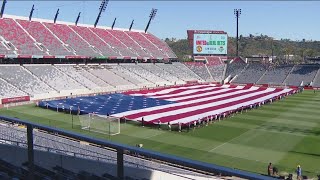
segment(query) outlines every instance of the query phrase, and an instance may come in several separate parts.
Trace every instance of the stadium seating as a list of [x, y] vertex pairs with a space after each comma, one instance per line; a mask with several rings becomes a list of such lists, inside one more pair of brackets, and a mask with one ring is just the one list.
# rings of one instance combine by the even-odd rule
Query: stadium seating
[[177, 58], [177, 57], [168, 45], [163, 41], [153, 35], [149, 33], [140, 33], [144, 36], [159, 48], [161, 49], [163, 53], [167, 55], [168, 57], [173, 58]]
[[29, 65], [24, 66], [31, 72], [41, 79], [42, 81], [46, 82], [49, 86], [53, 87], [57, 90], [60, 91], [67, 90], [71, 90], [86, 89], [86, 87], [82, 85], [78, 82], [71, 78], [61, 71], [55, 68], [51, 65], [35, 65], [37, 66]]
[[138, 65], [132, 64], [122, 64], [121, 66], [125, 68], [129, 71], [139, 75], [155, 83], [156, 84], [160, 84], [164, 85], [165, 84], [169, 84], [169, 82], [162, 78], [154, 74]]
[[[174, 65], [170, 64], [158, 63], [155, 64], [164, 71], [167, 71], [168, 72], [174, 76], [185, 81], [191, 81], [198, 80], [196, 76], [192, 76], [192, 74], [190, 75], [187, 70], [187, 72], [184, 70], [180, 69]], [[186, 69], [188, 70], [187, 67]], [[174, 62], [173, 64], [175, 64]]]
[[227, 63], [226, 77], [230, 76], [231, 78], [231, 79], [235, 77], [235, 76], [239, 74], [244, 70], [247, 65], [247, 64], [242, 61], [235, 61], [233, 62], [232, 62], [228, 64]]
[[107, 69], [110, 67], [106, 66], [101, 66], [103, 67], [99, 68], [90, 69], [89, 72], [103, 80], [109, 84], [115, 87], [119, 90], [131, 89], [136, 87], [136, 85], [135, 85], [122, 77], [121, 77], [109, 70]]
[[43, 23], [46, 27], [52, 31], [61, 41], [70, 46], [75, 50], [76, 55], [82, 56], [93, 57], [100, 56], [99, 52], [94, 52], [94, 51], [87, 42], [86, 42], [68, 26], [63, 24]]
[[282, 65], [280, 66], [272, 67], [269, 69], [267, 71], [263, 76], [257, 83], [258, 84], [274, 84], [278, 85], [282, 84], [292, 69], [293, 67], [293, 65]]
[[317, 72], [312, 84], [313, 87], [320, 87], [320, 67], [319, 70]]
[[[82, 69], [77, 69], [72, 66], [74, 65], [55, 65], [56, 69], [57, 68], [79, 83], [83, 85], [85, 87], [89, 89], [93, 89], [103, 87], [103, 85], [102, 86], [97, 85], [94, 81], [91, 81], [91, 80], [86, 77], [88, 76], [83, 76], [81, 73]], [[108, 86], [107, 84], [103, 84], [106, 86]]]
[[72, 52], [68, 51], [58, 39], [42, 24], [39, 22], [35, 21], [17, 20], [17, 21], [32, 37], [36, 39], [36, 41], [43, 44], [49, 51], [50, 55], [60, 56], [73, 55], [74, 55]]
[[238, 83], [256, 83], [262, 76], [266, 71], [266, 70], [263, 64], [259, 63], [250, 63], [245, 69], [245, 70], [240, 73], [234, 81], [231, 82]]
[[1, 18], [0, 21], [0, 35], [4, 37], [5, 39], [6, 40], [11, 42], [11, 43], [16, 47], [11, 49], [13, 50], [17, 47], [17, 53], [20, 55], [30, 55], [28, 56], [35, 55], [46, 55], [48, 54], [44, 52], [46, 51], [42, 51], [35, 45], [35, 41], [12, 19], [6, 18]]
[[184, 78], [185, 76], [185, 79], [190, 80], [195, 80], [193, 79], [202, 80], [200, 77], [186, 66], [184, 64], [176, 62], [173, 62], [172, 65], [176, 67], [179, 71], [179, 73], [181, 73]]
[[119, 40], [112, 35], [107, 31], [103, 29], [95, 28], [91, 28], [91, 30], [95, 33], [112, 47], [117, 53], [118, 50], [120, 55], [121, 54], [123, 56], [136, 57], [137, 55], [130, 50], [129, 50], [127, 46], [125, 45]]
[[203, 63], [205, 62], [185, 62], [184, 65], [185, 65], [191, 70], [198, 75], [198, 76], [207, 81], [211, 79], [212, 79], [211, 76], [208, 71], [207, 66]]
[[139, 32], [125, 31], [126, 35], [127, 34], [138, 43], [139, 43], [139, 45], [148, 51], [152, 57], [157, 58], [165, 58], [169, 57], [165, 55], [153, 44], [140, 33]]
[[114, 91], [115, 90], [114, 86], [111, 85], [99, 78], [91, 73], [90, 72], [90, 67], [88, 66], [80, 66], [77, 68], [71, 70], [73, 70], [77, 71], [79, 74], [86, 78], [93, 83], [98, 85], [100, 87], [106, 87], [104, 88], [106, 92], [110, 91]]
[[113, 59], [121, 57], [125, 59], [133, 58], [134, 59], [138, 58], [139, 59], [147, 58], [152, 59], [160, 59], [177, 58], [167, 44], [151, 34], [134, 31], [130, 31], [116, 30], [70, 25], [63, 23], [50, 23], [47, 21], [29, 21], [24, 18], [0, 18], [0, 56], [9, 55], [12, 57], [20, 57], [33, 56], [39, 58], [46, 56], [45, 58], [61, 58], [61, 56], [67, 56], [67, 58], [74, 58], [97, 57], [104, 56]]
[[116, 52], [110, 47], [102, 40], [88, 28], [87, 27], [75, 26], [68, 26], [70, 27], [75, 31], [88, 42], [96, 48], [100, 50], [99, 52], [100, 52], [104, 55], [108, 57], [111, 56], [120, 56], [120, 54]]
[[317, 65], [296, 65], [292, 70], [285, 81], [285, 82], [287, 85], [298, 86], [303, 85], [307, 85], [311, 84], [311, 83], [315, 77], [319, 68], [319, 66]]
[[[90, 144], [84, 144], [74, 139], [70, 139], [66, 137], [55, 135], [40, 131], [34, 131], [34, 149], [46, 152], [83, 159], [94, 160], [91, 162], [106, 163], [106, 170], [103, 172], [108, 172], [107, 169], [110, 168], [117, 163], [117, 153], [110, 149], [103, 148]], [[130, 167], [148, 170], [165, 172], [171, 174], [180, 174], [176, 177], [180, 178], [184, 176], [189, 180], [191, 176], [215, 179], [215, 177], [198, 173], [193, 171], [173, 166], [167, 165], [163, 163], [130, 155], [124, 155], [124, 166], [130, 168]], [[113, 174], [103, 173], [105, 178], [94, 176], [89, 172], [78, 172], [82, 175], [80, 177], [79, 174], [63, 168], [63, 167], [54, 165], [52, 170], [38, 165], [36, 163], [35, 170], [37, 177], [41, 176], [43, 177], [38, 179], [57, 179], [56, 175], [60, 175], [61, 179], [69, 179], [66, 177], [72, 177], [76, 176], [79, 178], [85, 176], [89, 179], [117, 179], [111, 175]], [[8, 125], [0, 124], [0, 129], [1, 139], [11, 146], [16, 146], [19, 144], [22, 146], [26, 146], [26, 129]], [[10, 172], [20, 178], [27, 174], [26, 168], [23, 173], [19, 173], [21, 168], [0, 159], [0, 172], [5, 168], [4, 172]], [[27, 168], [28, 163], [23, 163], [23, 166]], [[88, 171], [98, 173], [89, 168]], [[138, 172], [133, 173], [128, 175], [134, 175]], [[130, 178], [134, 180], [138, 178]]]
[[137, 57], [151, 57], [140, 45], [129, 37], [124, 31], [118, 30], [105, 30], [107, 31], [112, 35], [122, 42], [124, 44], [133, 52], [139, 56]]
[[216, 56], [206, 56], [206, 59], [208, 63], [206, 64], [213, 79], [213, 81], [220, 82], [224, 79], [224, 74], [225, 66], [226, 66], [222, 61], [220, 57]]
[[170, 82], [172, 83], [170, 84], [175, 84], [181, 80], [175, 76], [172, 74], [171, 74], [165, 70], [164, 70], [160, 68], [154, 64], [147, 63], [143, 64], [145, 63], [141, 63], [138, 65], [150, 72], [161, 78]]
[[120, 76], [126, 79], [132, 83], [137, 85], [144, 86], [151, 86], [155, 84], [151, 82], [153, 81], [150, 81], [143, 77], [138, 74], [132, 73], [134, 72], [129, 71], [125, 68], [120, 65], [116, 65], [108, 64], [113, 69], [108, 69], [113, 72], [119, 76]]
[[27, 96], [28, 94], [24, 92], [23, 92], [12, 85], [8, 83], [1, 79], [0, 80], [0, 88], [1, 86], [0, 93], [0, 99], [3, 98], [10, 98], [14, 97]]
[[54, 92], [55, 90], [42, 81], [34, 75], [26, 70], [24, 67], [17, 65], [8, 65], [4, 66], [0, 66], [0, 77], [13, 85], [19, 89], [31, 95], [47, 93]]

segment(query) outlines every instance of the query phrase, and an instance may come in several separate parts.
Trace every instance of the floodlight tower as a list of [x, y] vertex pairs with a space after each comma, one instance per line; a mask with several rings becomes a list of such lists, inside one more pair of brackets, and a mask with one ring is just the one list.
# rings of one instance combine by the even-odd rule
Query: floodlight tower
[[129, 30], [130, 32], [134, 23], [134, 21], [133, 19], [129, 28]]
[[77, 26], [80, 16], [81, 12], [80, 11], [75, 22], [76, 27]]
[[117, 18], [115, 18], [111, 27], [111, 29], [113, 29], [115, 25], [116, 21]]
[[234, 15], [235, 15], [237, 20], [236, 23], [236, 37], [237, 35], [236, 44], [236, 55], [238, 58], [239, 54], [239, 43], [238, 28], [238, 24], [239, 18], [241, 14], [241, 9], [234, 9]]
[[98, 23], [102, 13], [103, 12], [106, 10], [107, 5], [109, 1], [110, 0], [102, 0], [99, 10], [99, 12], [94, 25], [95, 28]]
[[34, 9], [34, 5], [33, 5], [30, 12], [29, 17], [29, 21], [31, 21], [33, 15]]
[[145, 33], [146, 33], [148, 29], [151, 22], [151, 19], [152, 21], [155, 17], [158, 9], [155, 9], [153, 7], [149, 16], [149, 20], [147, 25], [145, 29]]
[[7, 0], [3, 0], [3, 1], [0, 14], [0, 18], [2, 18], [4, 13], [6, 2], [7, 4]]
[[58, 8], [55, 15], [54, 20], [54, 24], [55, 24], [59, 14], [59, 8]]

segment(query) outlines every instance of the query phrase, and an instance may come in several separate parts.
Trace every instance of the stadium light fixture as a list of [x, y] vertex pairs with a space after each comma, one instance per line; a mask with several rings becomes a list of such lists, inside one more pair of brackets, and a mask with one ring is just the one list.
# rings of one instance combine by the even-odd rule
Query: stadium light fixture
[[150, 25], [152, 19], [153, 20], [154, 19], [158, 10], [159, 9], [152, 8], [151, 12], [149, 16], [149, 20], [147, 25], [145, 29], [145, 33], [146, 33]]
[[234, 9], [234, 15], [235, 15], [237, 20], [236, 23], [236, 37], [237, 35], [236, 40], [236, 56], [239, 57], [239, 36], [238, 32], [239, 26], [238, 27], [239, 22], [239, 18], [241, 14], [241, 9]]
[[108, 4], [109, 0], [102, 0], [101, 4], [99, 8], [99, 12], [95, 22], [94, 26], [95, 28], [98, 23], [102, 13], [103, 11], [104, 13]]
[[54, 18], [54, 22], [55, 24], [59, 13], [59, 8], [58, 8]]
[[132, 22], [129, 28], [129, 30], [130, 32], [134, 23], [134, 20], [132, 20]]
[[0, 18], [2, 18], [4, 13], [6, 2], [7, 4], [7, 0], [3, 0], [3, 1], [0, 14]]
[[117, 18], [115, 18], [111, 27], [111, 29], [113, 29], [115, 25], [116, 21]]
[[34, 9], [34, 3], [33, 5], [30, 12], [29, 17], [29, 21], [31, 21], [33, 15]]
[[76, 27], [77, 26], [80, 16], [81, 12], [80, 11], [75, 22]]

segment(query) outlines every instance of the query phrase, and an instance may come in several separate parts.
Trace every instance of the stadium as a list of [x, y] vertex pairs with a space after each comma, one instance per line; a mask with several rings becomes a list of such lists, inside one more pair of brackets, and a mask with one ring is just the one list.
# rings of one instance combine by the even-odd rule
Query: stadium
[[[318, 63], [319, 57], [303, 56], [304, 62], [291, 62], [289, 56], [283, 61], [275, 61], [274, 51], [268, 55], [241, 56], [241, 39], [238, 34], [238, 20], [242, 9], [234, 9], [237, 25], [237, 36], [234, 44], [228, 32], [221, 30], [186, 30], [188, 50], [193, 52], [188, 60], [182, 60], [173, 46], [148, 30], [154, 20], [158, 10], [152, 9], [144, 30], [133, 29], [134, 19], [128, 28], [116, 28], [116, 17], [111, 27], [97, 25], [109, 2], [102, 0], [96, 20], [94, 24], [78, 23], [81, 12], [74, 22], [59, 21], [59, 8], [55, 14], [54, 19], [32, 18], [36, 4], [32, 6], [29, 17], [5, 14], [6, 5], [12, 2], [3, 1], [0, 16], [0, 134], [0, 179], [124, 179], [135, 180], [158, 179], [274, 179], [319, 179], [320, 175], [320, 127], [318, 106], [320, 105], [320, 67]], [[235, 52], [230, 54], [230, 47], [235, 45]]]

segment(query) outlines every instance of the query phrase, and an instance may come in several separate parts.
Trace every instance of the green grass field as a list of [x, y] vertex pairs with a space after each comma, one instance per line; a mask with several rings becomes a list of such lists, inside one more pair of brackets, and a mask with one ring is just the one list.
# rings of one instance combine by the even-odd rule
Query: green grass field
[[[270, 105], [266, 105], [256, 110], [252, 110], [246, 113], [240, 114], [217, 123], [188, 132], [180, 132], [163, 130], [147, 127], [142, 128], [131, 123], [121, 124], [121, 135], [112, 136], [110, 140], [132, 145], [140, 143], [144, 144], [144, 148], [185, 157], [197, 160], [259, 173], [266, 173], [268, 163], [271, 162], [277, 167], [282, 174], [289, 173], [293, 173], [297, 165], [300, 164], [304, 175], [315, 177], [320, 173], [320, 92], [307, 91], [290, 97], [284, 100], [279, 101]], [[1, 109], [0, 114], [19, 118], [56, 127], [74, 131], [92, 136], [109, 140], [109, 136], [104, 134], [92, 133], [80, 129], [79, 120], [75, 115], [74, 122], [74, 129], [72, 125], [71, 115], [34, 107], [34, 104], [6, 109]]]

